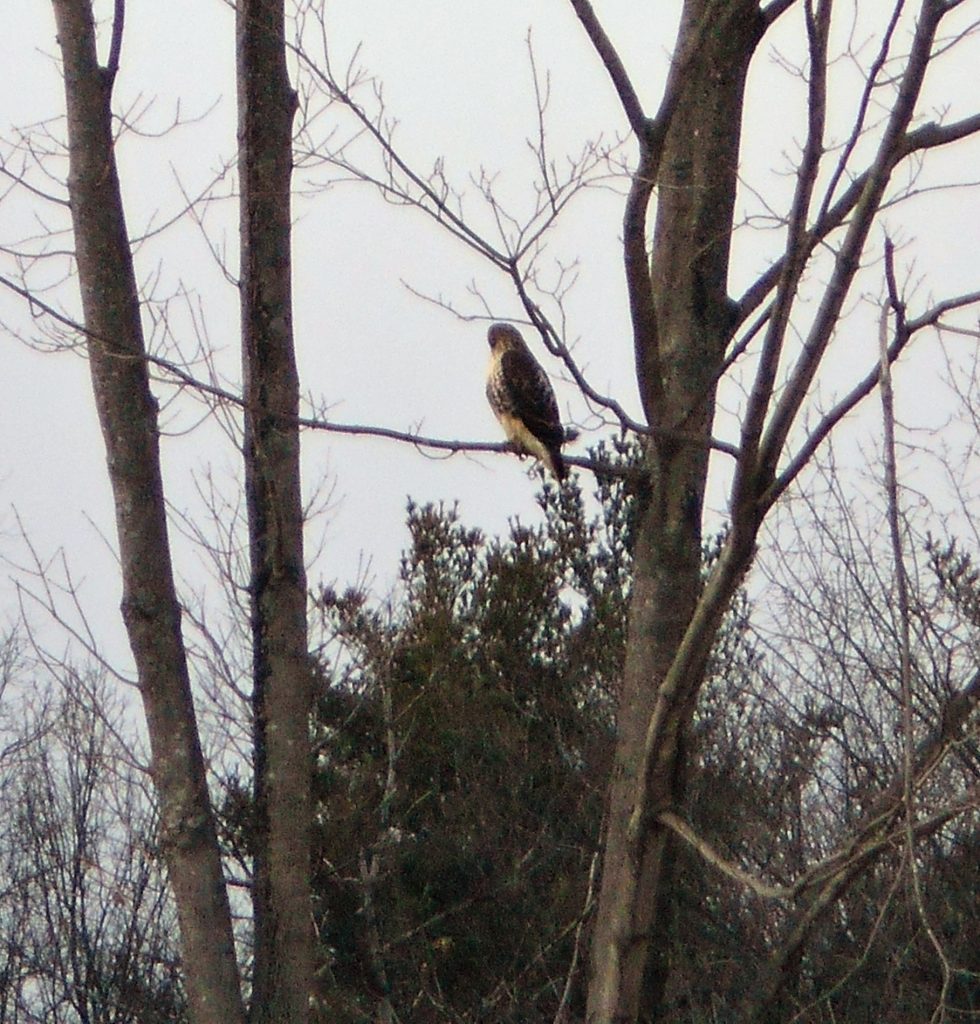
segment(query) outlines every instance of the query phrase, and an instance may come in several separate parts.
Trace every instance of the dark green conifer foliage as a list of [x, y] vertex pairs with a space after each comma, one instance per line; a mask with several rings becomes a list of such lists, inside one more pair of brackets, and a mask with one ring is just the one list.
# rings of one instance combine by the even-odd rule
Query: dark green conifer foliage
[[[321, 949], [320, 1020], [347, 1024], [375, 1021], [386, 1001], [395, 1018], [425, 1024], [552, 1024], [563, 998], [572, 1023], [584, 1013], [583, 952], [589, 943], [604, 798], [622, 668], [636, 502], [629, 491], [635, 448], [624, 443], [595, 453], [616, 470], [598, 478], [594, 503], [572, 481], [560, 490], [544, 483], [539, 526], [513, 521], [506, 536], [494, 539], [465, 526], [457, 507], [410, 505], [400, 586], [385, 603], [357, 589], [320, 594], [322, 684], [315, 719], [315, 914]], [[852, 668], [842, 637], [862, 615], [886, 629], [887, 617], [849, 604], [831, 581], [820, 581], [821, 595], [787, 593], [786, 599], [828, 602], [816, 633], [762, 637], [751, 627], [749, 599], [738, 594], [713, 651], [692, 728], [691, 774], [680, 814], [724, 858], [770, 884], [789, 885], [836, 845], [894, 775], [898, 754], [898, 709], [888, 694], [865, 682], [868, 720], [848, 708]], [[920, 918], [894, 886], [904, 852], [899, 842], [850, 887], [814, 931], [771, 1020], [823, 1021], [828, 1007], [842, 1020], [877, 1018], [886, 1024], [929, 1018], [939, 985], [936, 957]], [[796, 906], [756, 896], [679, 840], [663, 1024], [747, 1020]], [[922, 839], [920, 876], [928, 918], [951, 954], [950, 1007], [977, 1010], [976, 827], [968, 816]], [[954, 672], [941, 684], [940, 662], [976, 644], [976, 573], [968, 554], [934, 546], [917, 641], [923, 676], [916, 690], [924, 723], [936, 720], [958, 682]], [[232, 786], [225, 808], [225, 840], [244, 865], [249, 857], [249, 790]], [[921, 798], [952, 799], [977, 776], [976, 740], [967, 737], [953, 765]], [[869, 603], [889, 581], [855, 555], [850, 570]], [[871, 649], [853, 648], [858, 661], [885, 657], [891, 649], [884, 633]], [[703, 552], [706, 573], [724, 538], [716, 537]]]
[[403, 560], [398, 605], [372, 606], [362, 592], [324, 593], [322, 611], [335, 639], [328, 647], [333, 685], [322, 697], [318, 722], [321, 843], [317, 882], [321, 937], [333, 958], [338, 1019], [361, 1020], [381, 989], [389, 988], [394, 1003], [419, 1021], [445, 1019], [446, 1007], [483, 1021], [545, 1019], [560, 999], [586, 897], [587, 882], [597, 839], [612, 725], [612, 697], [620, 670], [630, 557], [621, 526], [629, 507], [621, 484], [609, 483], [604, 506], [621, 519], [589, 518], [577, 486], [545, 487], [540, 497], [545, 523], [531, 528], [514, 519], [506, 538], [490, 539], [462, 525], [456, 508], [408, 505], [410, 547]]
[[[593, 453], [615, 469], [598, 480], [594, 503], [587, 502], [574, 481], [559, 490], [546, 483], [539, 496], [544, 521], [533, 527], [514, 519], [506, 536], [495, 540], [463, 525], [457, 507], [408, 505], [410, 545], [402, 561], [400, 590], [383, 606], [360, 590], [322, 593], [325, 687], [317, 717], [319, 836], [316, 882], [318, 927], [326, 958], [324, 998], [334, 1021], [367, 1021], [375, 1001], [388, 993], [397, 1012], [416, 1021], [551, 1022], [568, 980], [576, 941], [588, 941], [590, 873], [598, 846], [624, 647], [635, 511], [629, 471], [638, 458], [635, 446], [617, 442]], [[744, 602], [723, 634], [721, 657], [730, 673], [749, 670]], [[580, 1014], [584, 978], [575, 970], [570, 985], [571, 1010]], [[722, 699], [720, 682], [708, 700]]]

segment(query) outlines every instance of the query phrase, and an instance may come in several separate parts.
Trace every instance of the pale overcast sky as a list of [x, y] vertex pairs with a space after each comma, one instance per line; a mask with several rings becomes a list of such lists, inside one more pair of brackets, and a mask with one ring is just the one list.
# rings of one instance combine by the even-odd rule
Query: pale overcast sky
[[[499, 318], [519, 315], [505, 282], [418, 212], [387, 205], [367, 186], [346, 184], [320, 192], [323, 175], [300, 168], [296, 176], [294, 272], [295, 323], [304, 391], [326, 402], [337, 421], [388, 426], [446, 438], [498, 440], [497, 427], [484, 401], [485, 324], [462, 322], [409, 291], [440, 295], [467, 313], [483, 312], [469, 290], [475, 280]], [[336, 67], [356, 59], [380, 81], [404, 151], [423, 173], [444, 157], [447, 175], [462, 188], [480, 168], [497, 177], [500, 194], [522, 210], [535, 164], [525, 140], [538, 133], [527, 44], [529, 31], [539, 75], [550, 75], [549, 135], [558, 164], [590, 140], [624, 132], [624, 121], [610, 85], [566, 1], [329, 0], [327, 24]], [[103, 610], [118, 605], [119, 589], [108, 546], [114, 535], [102, 450], [83, 359], [74, 353], [38, 354], [5, 333], [0, 378], [0, 556], [23, 562], [14, 509], [44, 559], [64, 547], [95, 621], [119, 644], [119, 624]], [[114, 109], [139, 114], [140, 135], [128, 134], [119, 149], [129, 228], [134, 236], [164, 224], [235, 155], [233, 12], [220, 0], [130, 1]], [[536, 516], [527, 464], [506, 456], [427, 457], [402, 443], [308, 433], [303, 440], [307, 492], [321, 483], [333, 493], [330, 508], [312, 531], [325, 542], [310, 581], [351, 582], [365, 558], [381, 593], [391, 584], [406, 537], [405, 499], [459, 501], [464, 521], [500, 532], [511, 516]], [[578, 261], [579, 281], [567, 299], [567, 339], [593, 384], [638, 413], [618, 241], [623, 200], [614, 188], [590, 190], [569, 207], [542, 268]], [[230, 385], [238, 377], [237, 294], [221, 275], [203, 232], [187, 218], [145, 240], [136, 254], [140, 280], [159, 298], [171, 296], [167, 314], [187, 354], [204, 335]], [[742, 160], [744, 212], [760, 213], [762, 200], [782, 212], [793, 184], [786, 167], [802, 136], [803, 83], [782, 66], [802, 58], [799, 12], [791, 14], [753, 65]], [[926, 195], [886, 218], [914, 269], [921, 297], [979, 288], [975, 257], [980, 205], [976, 190], [965, 188], [947, 196]], [[63, 103], [50, 5], [8, 4], [0, 54], [9, 84], [0, 101], [0, 130], [8, 141], [21, 129], [50, 119], [59, 138]], [[178, 510], [201, 513], [194, 482], [209, 473], [234, 501], [237, 453], [214, 425], [200, 422], [200, 408], [183, 400], [165, 409], [167, 494]], [[652, 114], [658, 102], [679, 3], [594, 2]], [[928, 84], [922, 118], [963, 116], [976, 101], [976, 45], [938, 65]], [[902, 414], [918, 423], [937, 426], [939, 351], [930, 343], [907, 361], [911, 371], [898, 378]], [[821, 392], [828, 400], [866, 369], [876, 344], [872, 318], [859, 312]], [[63, 222], [65, 212], [12, 192], [0, 203], [0, 246]], [[743, 229], [737, 236], [730, 288], [737, 295], [778, 251], [781, 233]], [[228, 199], [209, 208], [204, 225], [211, 245], [237, 267], [237, 203]], [[850, 39], [858, 60], [870, 60], [867, 25], [892, 3], [862, 0], [856, 25], [842, 3], [836, 39]], [[835, 64], [832, 129], [842, 138], [861, 79], [847, 58]], [[974, 143], [931, 162], [925, 182], [970, 181], [979, 162]], [[585, 428], [577, 450], [601, 437], [571, 384], [557, 384], [563, 414]], [[25, 302], [0, 288], [0, 321], [28, 334], [31, 320]], [[723, 393], [717, 434], [732, 438], [741, 396], [734, 387]], [[45, 299], [73, 314], [79, 308], [75, 284], [47, 291]], [[349, 135], [349, 120], [331, 108], [319, 116], [316, 130]], [[180, 573], [198, 584], [195, 556], [178, 541]], [[8, 619], [16, 613], [14, 586], [0, 581], [0, 607]], [[560, 369], [528, 331], [527, 337], [552, 374]], [[980, 16], [980, 3], [969, 0], [963, 21]], [[857, 447], [870, 428], [855, 427], [849, 440]], [[52, 157], [52, 175], [63, 175], [63, 161]], [[97, 5], [107, 27], [111, 3]], [[711, 492], [721, 517], [721, 488]], [[0, 274], [17, 269], [6, 256]], [[162, 134], [178, 117], [189, 122]], [[35, 175], [31, 183], [57, 191]]]

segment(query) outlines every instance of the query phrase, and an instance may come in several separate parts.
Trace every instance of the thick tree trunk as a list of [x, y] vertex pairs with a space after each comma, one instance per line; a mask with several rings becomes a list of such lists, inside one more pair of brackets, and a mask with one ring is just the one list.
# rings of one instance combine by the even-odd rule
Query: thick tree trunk
[[[726, 290], [744, 84], [748, 63], [763, 30], [756, 3], [740, 0], [715, 17], [688, 67], [659, 157], [657, 219], [649, 284], [656, 324], [635, 324], [637, 369], [650, 422], [668, 432], [647, 443], [647, 490], [635, 550], [634, 581], [602, 881], [594, 938], [588, 1016], [590, 1024], [658, 1020], [664, 985], [669, 929], [671, 841], [655, 816], [681, 800], [687, 763], [686, 740], [698, 692], [704, 676], [712, 628], [701, 628], [709, 642], [698, 649], [684, 648], [701, 595], [701, 520], [716, 379], [732, 324]], [[704, 608], [704, 626], [716, 625], [740, 578], [746, 538], [736, 537], [729, 546], [728, 565]], [[676, 52], [683, 53], [709, 7], [719, 9], [711, 0], [686, 0]], [[677, 440], [670, 430], [702, 438], [701, 445]], [[625, 227], [629, 262], [632, 224]], [[645, 305], [634, 300], [634, 314]]]
[[239, 0], [237, 7], [237, 56], [241, 198], [241, 293], [246, 420], [245, 449], [246, 492], [250, 531], [254, 689], [255, 783], [257, 831], [254, 866], [255, 957], [252, 1021], [298, 1024], [308, 1019], [313, 970], [313, 943], [310, 884], [312, 758], [309, 731], [313, 678], [308, 657], [302, 508], [299, 465], [298, 382], [292, 333], [290, 186], [292, 163], [292, 123], [297, 103], [286, 73], [283, 0]]
[[[648, 495], [637, 541], [634, 584], [602, 886], [596, 920], [588, 1009], [590, 1024], [657, 1020], [662, 1014], [666, 951], [669, 947], [671, 846], [657, 816], [681, 800], [687, 763], [685, 743], [710, 649], [725, 610], [751, 561], [761, 518], [810, 457], [826, 432], [821, 427], [780, 472], [788, 437], [825, 354], [893, 169], [911, 151], [911, 124], [938, 26], [950, 5], [923, 0], [902, 74], [874, 159], [857, 190], [848, 197], [849, 221], [838, 243], [833, 268], [803, 344], [777, 394], [775, 389], [791, 306], [813, 241], [808, 241], [810, 201], [824, 150], [825, 67], [831, 3], [806, 6], [809, 53], [807, 142], [802, 157], [779, 279], [765, 286], [776, 291], [754, 381], [745, 406], [730, 509], [730, 534], [702, 590], [699, 579], [701, 517], [714, 391], [730, 329], [726, 285], [745, 74], [766, 26], [790, 5], [773, 0], [761, 14], [754, 0], [685, 0], [675, 59], [658, 120], [644, 120], [603, 35], [590, 24], [591, 10], [584, 0], [572, 0], [611, 72], [642, 148], [624, 219], [625, 262], [636, 344], [637, 370], [645, 411], [656, 431], [648, 446]], [[768, 991], [777, 996], [784, 968], [798, 957], [805, 934], [801, 926], [775, 960]], [[646, 266], [645, 207], [654, 186], [658, 187], [658, 218], [649, 275]]]
[[[193, 705], [171, 562], [159, 459], [156, 403], [150, 391], [137, 290], [113, 148], [110, 102], [114, 68], [99, 67], [90, 0], [53, 0], [64, 66], [69, 152], [69, 192], [93, 389], [107, 451], [108, 469], [114, 497], [123, 587], [122, 611], [137, 669], [152, 751], [152, 772], [160, 802], [161, 840], [179, 915], [186, 984], [194, 1024], [233, 1024], [244, 1019], [233, 944], [230, 914]], [[118, 55], [118, 36], [114, 36], [112, 64]]]

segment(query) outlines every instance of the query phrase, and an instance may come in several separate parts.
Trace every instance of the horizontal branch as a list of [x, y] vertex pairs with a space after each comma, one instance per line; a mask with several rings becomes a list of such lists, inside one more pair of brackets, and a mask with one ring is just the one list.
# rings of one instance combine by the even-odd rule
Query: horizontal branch
[[[373, 425], [341, 423], [314, 416], [298, 416], [289, 420], [306, 429], [355, 436], [370, 436], [410, 444], [416, 447], [455, 453], [513, 453], [513, 448], [506, 442], [472, 441], [431, 437], [412, 431]], [[217, 384], [199, 379], [173, 361], [148, 353], [137, 357], [113, 353], [118, 359], [142, 358], [150, 365], [172, 376], [179, 384], [221, 403], [244, 411], [247, 403], [243, 397]], [[80, 334], [90, 342], [104, 342], [77, 321], [59, 311], [7, 277], [0, 275], [0, 284], [24, 298], [32, 306], [62, 325]], [[662, 435], [678, 442], [703, 445], [737, 459], [738, 448], [725, 441], [662, 428], [648, 428], [636, 423], [636, 432]], [[631, 475], [620, 467], [581, 456], [564, 456], [567, 463], [602, 475], [619, 476]]]

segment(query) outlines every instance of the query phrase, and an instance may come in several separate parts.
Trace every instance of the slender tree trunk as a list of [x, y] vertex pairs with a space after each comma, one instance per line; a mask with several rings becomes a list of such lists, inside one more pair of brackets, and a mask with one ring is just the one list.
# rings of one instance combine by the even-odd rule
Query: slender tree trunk
[[233, 1024], [244, 1020], [228, 903], [194, 711], [171, 562], [158, 448], [157, 406], [150, 390], [137, 289], [113, 148], [110, 100], [121, 40], [121, 4], [118, 8], [108, 68], [98, 66], [91, 0], [53, 0], [64, 67], [69, 153], [69, 192], [93, 390], [107, 451], [108, 468], [114, 499], [123, 587], [122, 611], [136, 665], [152, 751], [152, 771], [160, 803], [161, 839], [179, 916], [186, 983], [194, 1024]]
[[[588, 1016], [590, 1024], [659, 1020], [664, 985], [670, 926], [670, 888], [673, 854], [668, 832], [655, 821], [658, 812], [676, 806], [682, 797], [687, 763], [687, 737], [709, 650], [686, 652], [684, 668], [678, 673], [678, 655], [701, 597], [701, 523], [716, 379], [733, 323], [726, 291], [744, 84], [748, 63], [763, 30], [756, 3], [739, 0], [714, 18], [690, 64], [659, 155], [657, 220], [649, 279], [638, 287], [649, 287], [655, 325], [638, 323], [637, 312], [645, 303], [633, 301], [637, 368], [647, 415], [655, 426], [703, 438], [702, 445], [677, 441], [668, 432], [647, 443], [647, 485], [634, 560], [634, 580], [602, 882], [594, 938]], [[708, 613], [717, 622], [739, 581], [752, 542], [738, 536], [729, 542], [728, 571], [722, 576]], [[720, 9], [712, 0], [686, 0], [676, 52], [684, 53], [707, 11]], [[634, 222], [625, 225], [628, 260]]]
[[246, 492], [250, 534], [257, 832], [254, 881], [255, 951], [252, 1021], [298, 1024], [308, 1019], [313, 972], [313, 943], [310, 882], [312, 754], [309, 733], [313, 678], [308, 656], [302, 507], [299, 464], [298, 381], [292, 333], [290, 183], [292, 164], [292, 123], [297, 103], [286, 72], [283, 0], [239, 0], [237, 7], [237, 56], [241, 198], [241, 292], [246, 421], [245, 446]]

